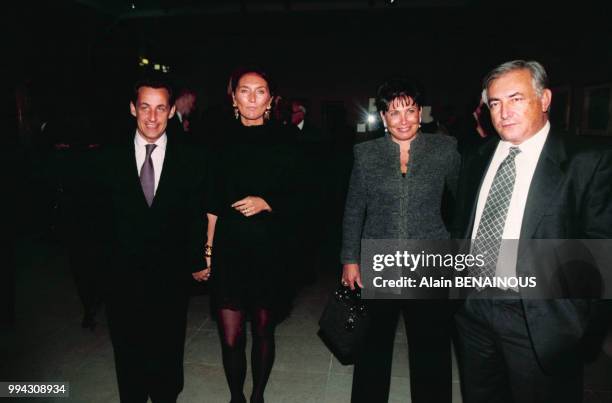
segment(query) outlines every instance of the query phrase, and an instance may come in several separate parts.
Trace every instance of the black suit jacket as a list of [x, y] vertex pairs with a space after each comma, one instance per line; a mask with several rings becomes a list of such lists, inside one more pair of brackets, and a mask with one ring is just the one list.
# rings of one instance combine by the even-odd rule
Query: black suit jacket
[[[521, 230], [521, 239], [575, 239], [612, 238], [612, 155], [609, 148], [598, 147], [579, 137], [560, 137], [551, 130], [541, 153], [529, 190]], [[551, 372], [579, 362], [582, 347], [580, 341], [584, 338], [591, 319], [593, 319], [596, 305], [593, 300], [577, 299], [522, 299], [530, 336], [536, 354], [544, 370]], [[477, 202], [481, 184], [498, 143], [499, 138], [493, 138], [472, 154], [464, 157], [460, 180], [454, 237], [466, 239], [471, 239]], [[517, 267], [517, 276], [534, 276], [535, 266], [524, 254], [524, 242], [519, 242], [519, 253]]]
[[204, 190], [207, 177], [207, 156], [202, 148], [186, 144], [169, 135], [160, 181], [151, 208], [147, 205], [140, 183], [135, 157], [133, 135], [126, 142], [101, 150], [95, 165], [98, 172], [98, 184], [101, 203], [99, 209], [102, 220], [100, 227], [105, 234], [106, 254], [109, 269], [110, 291], [116, 295], [129, 292], [142, 283], [143, 278], [153, 281], [158, 280], [157, 285], [169, 291], [184, 291], [183, 287], [191, 280], [191, 273], [204, 269], [203, 247], [205, 242], [205, 215]]

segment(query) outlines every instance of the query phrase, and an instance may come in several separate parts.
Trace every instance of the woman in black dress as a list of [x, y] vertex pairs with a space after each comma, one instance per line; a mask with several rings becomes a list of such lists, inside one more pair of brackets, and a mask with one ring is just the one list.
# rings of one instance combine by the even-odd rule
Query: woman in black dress
[[210, 268], [203, 272], [205, 281], [210, 277], [212, 302], [216, 317], [221, 340], [224, 369], [231, 393], [231, 402], [245, 402], [243, 387], [246, 373], [245, 336], [246, 319], [250, 319], [253, 339], [251, 355], [253, 386], [250, 402], [263, 402], [264, 391], [273, 365], [275, 351], [274, 330], [278, 321], [288, 310], [291, 295], [287, 267], [287, 257], [291, 210], [290, 197], [295, 193], [292, 174], [295, 157], [291, 144], [292, 134], [290, 129], [268, 120], [274, 93], [267, 74], [257, 69], [241, 69], [233, 74], [231, 84], [235, 119], [222, 134], [223, 141], [216, 153], [217, 160], [212, 188], [209, 193], [210, 201], [207, 254], [211, 256]]

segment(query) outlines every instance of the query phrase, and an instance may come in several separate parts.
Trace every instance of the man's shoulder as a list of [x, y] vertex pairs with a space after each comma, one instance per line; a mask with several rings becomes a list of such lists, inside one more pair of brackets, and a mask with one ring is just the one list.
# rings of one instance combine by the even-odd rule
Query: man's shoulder
[[462, 159], [468, 163], [472, 161], [478, 161], [486, 159], [490, 159], [496, 148], [499, 142], [499, 136], [489, 136], [478, 143], [474, 143], [471, 147], [463, 147], [461, 150]]
[[596, 136], [572, 135], [555, 135], [555, 133], [551, 133], [551, 134], [565, 143], [570, 148], [581, 152], [590, 151], [609, 152], [612, 148], [612, 139], [606, 137]]
[[548, 141], [550, 144], [548, 149], [556, 150], [571, 161], [579, 160], [582, 161], [596, 161], [602, 158], [612, 158], [612, 141], [606, 138], [591, 136], [569, 135], [561, 135], [551, 132]]

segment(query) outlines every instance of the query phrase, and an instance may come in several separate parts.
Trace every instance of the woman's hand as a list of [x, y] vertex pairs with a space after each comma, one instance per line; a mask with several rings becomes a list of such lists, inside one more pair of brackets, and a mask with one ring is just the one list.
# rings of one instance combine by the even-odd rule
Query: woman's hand
[[210, 278], [211, 272], [211, 268], [209, 265], [209, 267], [200, 271], [192, 273], [192, 276], [197, 282], [206, 281]]
[[360, 272], [359, 264], [353, 263], [355, 264], [344, 264], [343, 267], [342, 280], [341, 278], [342, 285], [349, 286], [351, 290], [355, 290], [355, 283], [361, 288], [363, 288]]
[[263, 211], [268, 211], [269, 213], [272, 209], [265, 200], [259, 197], [255, 196], [247, 196], [247, 197], [236, 202], [230, 206], [245, 216], [248, 217], [258, 214]]

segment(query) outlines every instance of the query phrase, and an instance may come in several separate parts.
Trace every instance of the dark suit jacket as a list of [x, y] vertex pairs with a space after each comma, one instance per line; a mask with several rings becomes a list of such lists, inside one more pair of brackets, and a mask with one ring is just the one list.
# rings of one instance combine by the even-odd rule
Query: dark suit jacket
[[205, 241], [205, 206], [203, 198], [207, 171], [207, 157], [202, 148], [185, 144], [169, 135], [161, 176], [153, 203], [150, 208], [147, 204], [140, 183], [135, 158], [133, 135], [124, 143], [101, 150], [96, 162], [99, 177], [100, 209], [103, 220], [101, 226], [106, 238], [108, 265], [110, 272], [111, 290], [116, 296], [142, 283], [143, 278], [159, 280], [158, 285], [166, 290], [182, 292], [191, 279], [191, 273], [204, 269], [203, 248]]
[[[541, 153], [530, 187], [525, 208], [521, 230], [521, 239], [573, 239], [612, 238], [612, 155], [609, 149], [593, 146], [583, 139], [558, 136], [551, 130]], [[523, 297], [523, 304], [532, 344], [540, 363], [545, 371], [550, 372], [580, 362], [580, 341], [584, 336], [594, 309], [594, 301], [581, 299], [528, 299]], [[460, 179], [454, 237], [471, 239], [477, 202], [481, 184], [499, 140], [493, 137], [474, 153], [464, 158]], [[534, 266], [523, 254], [524, 243], [520, 241], [517, 268], [517, 276], [534, 276]]]

